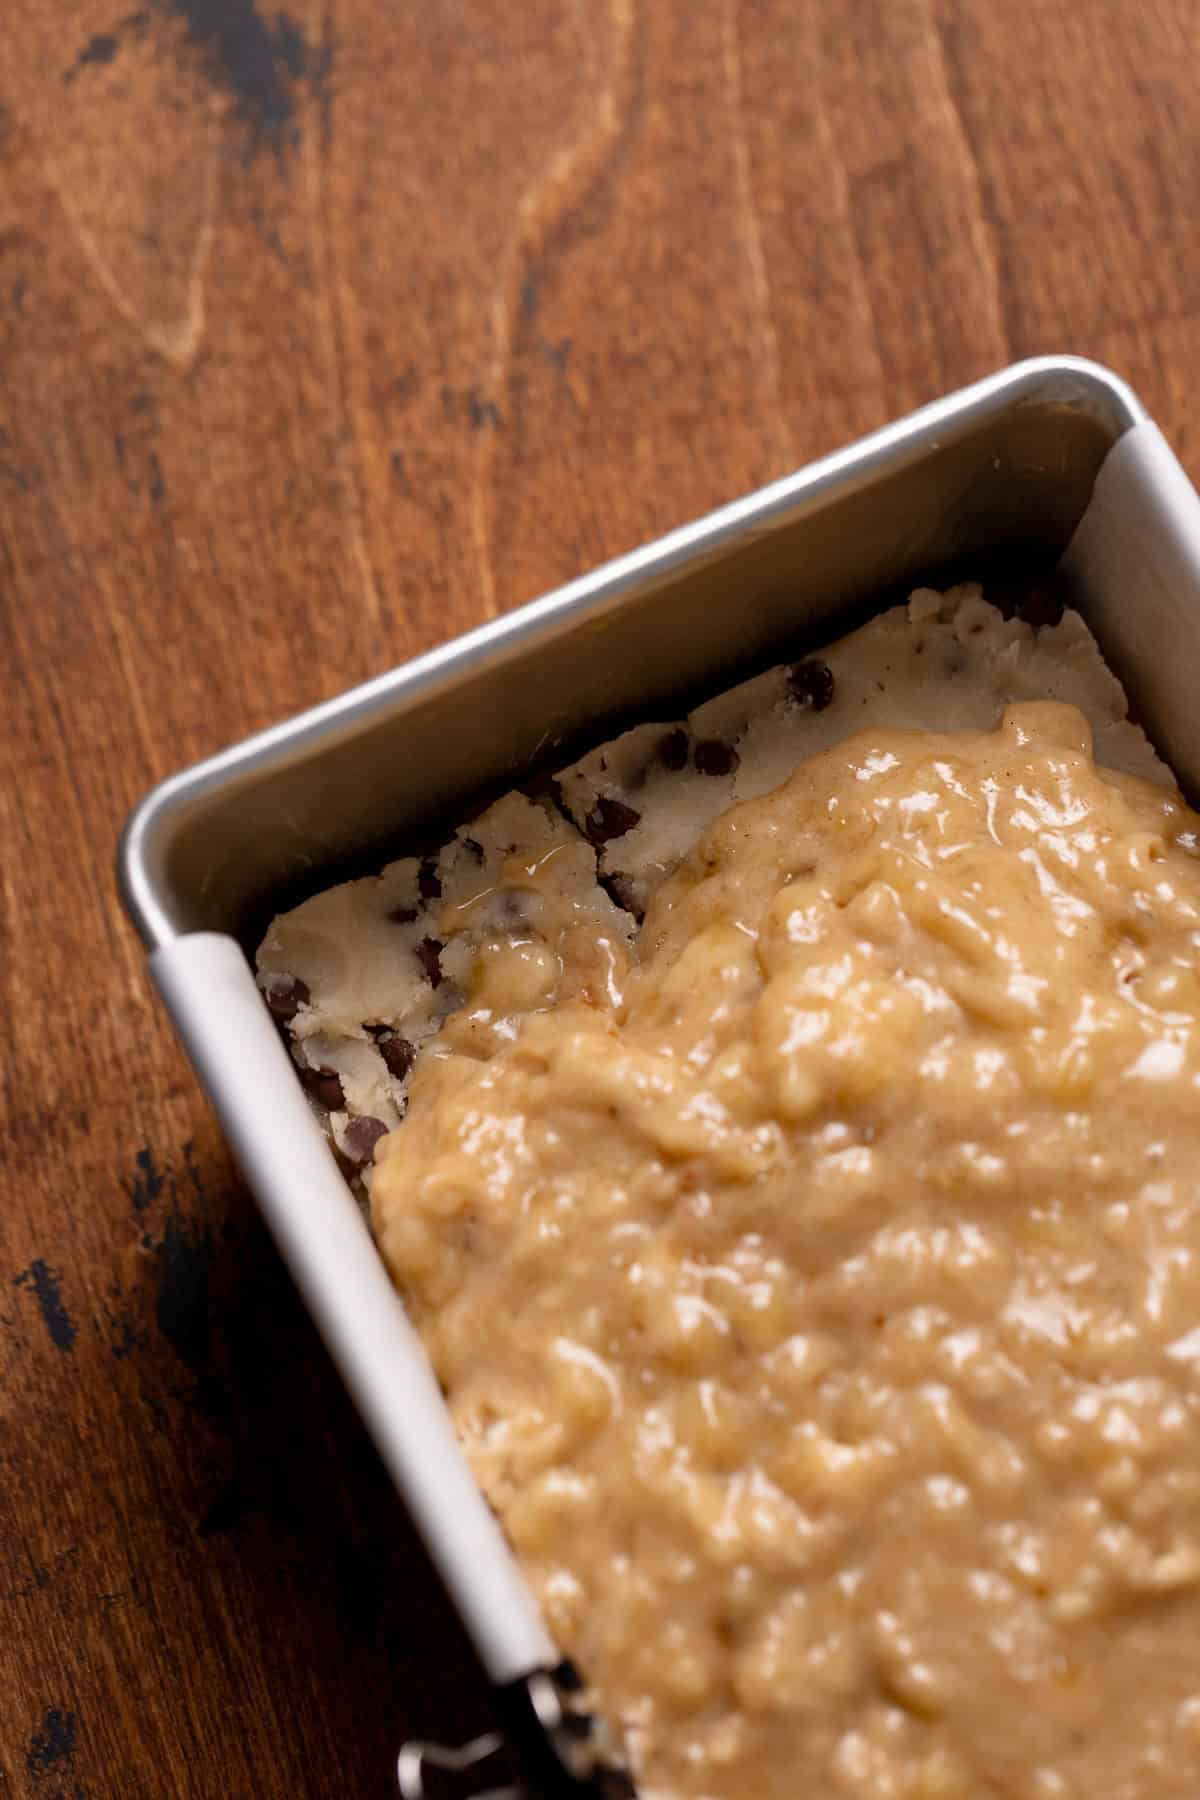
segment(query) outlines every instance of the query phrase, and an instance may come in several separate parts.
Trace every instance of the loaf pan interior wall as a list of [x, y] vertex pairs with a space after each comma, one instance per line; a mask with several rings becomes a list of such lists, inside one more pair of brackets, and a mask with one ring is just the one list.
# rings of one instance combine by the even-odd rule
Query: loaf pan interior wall
[[1049, 382], [1008, 405], [950, 418], [944, 432], [842, 458], [795, 494], [774, 489], [651, 550], [636, 569], [601, 570], [564, 604], [537, 607], [387, 680], [388, 691], [282, 728], [251, 754], [235, 750], [161, 804], [142, 852], [149, 880], [173, 930], [225, 930], [251, 949], [273, 912], [344, 876], [376, 868], [439, 823], [461, 820], [477, 800], [556, 764], [636, 717], [670, 716], [681, 701], [719, 690], [754, 668], [818, 645], [883, 599], [894, 599], [915, 581], [1053, 565], [1070, 541], [1122, 424], [1089, 394], [1065, 396]]

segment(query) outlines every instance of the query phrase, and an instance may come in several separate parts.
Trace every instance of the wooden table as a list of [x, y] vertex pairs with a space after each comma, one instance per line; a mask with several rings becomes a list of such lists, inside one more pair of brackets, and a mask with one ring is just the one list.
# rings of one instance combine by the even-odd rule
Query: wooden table
[[112, 849], [121, 818], [153, 780], [1017, 356], [1064, 348], [1106, 360], [1129, 378], [1200, 474], [1200, 151], [1195, 0], [892, 0], [525, 0], [512, 5], [400, 0], [294, 0], [287, 13], [236, 0], [13, 0], [0, 65], [0, 613], [4, 716], [0, 789], [0, 1795], [32, 1800], [321, 1800], [388, 1794], [393, 1753], [406, 1732], [469, 1730], [481, 1716], [472, 1658], [244, 1192], [148, 984], [112, 887]]

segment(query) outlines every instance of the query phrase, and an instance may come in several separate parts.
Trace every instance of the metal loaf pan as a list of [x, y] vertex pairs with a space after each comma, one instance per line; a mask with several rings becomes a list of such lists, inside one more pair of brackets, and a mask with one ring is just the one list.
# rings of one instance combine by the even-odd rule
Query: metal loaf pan
[[[917, 580], [1056, 569], [1185, 789], [1200, 795], [1200, 711], [1192, 697], [1192, 669], [1200, 670], [1200, 499], [1133, 393], [1105, 369], [1070, 357], [1022, 362], [507, 616], [164, 782], [143, 801], [126, 826], [118, 861], [123, 899], [148, 948], [153, 975], [272, 1230], [447, 1584], [534, 1767], [524, 1777], [539, 1794], [619, 1792], [593, 1779], [563, 1718], [565, 1682], [552, 1678], [557, 1653], [458, 1447], [435, 1381], [253, 984], [247, 957], [272, 913], [330, 882], [377, 866], [439, 819], [461, 819], [478, 800], [639, 716], [672, 716], [679, 702], [823, 640]], [[420, 1794], [422, 1757], [410, 1748], [401, 1759], [401, 1791]], [[483, 1770], [491, 1742], [463, 1753]]]

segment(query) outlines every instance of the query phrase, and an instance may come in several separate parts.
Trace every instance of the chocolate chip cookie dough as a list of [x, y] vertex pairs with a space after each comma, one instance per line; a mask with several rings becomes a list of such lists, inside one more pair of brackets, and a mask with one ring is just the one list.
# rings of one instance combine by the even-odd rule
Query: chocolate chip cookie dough
[[[418, 1051], [470, 994], [475, 1012], [484, 993], [512, 1031], [518, 1018], [559, 998], [605, 989], [609, 964], [632, 940], [635, 925], [597, 882], [594, 853], [569, 822], [521, 794], [510, 794], [452, 837], [435, 857], [402, 859], [374, 877], [329, 889], [274, 922], [258, 951], [258, 979], [268, 1005], [289, 1034], [302, 1081], [327, 1122], [338, 1149], [355, 1167], [369, 1163], [376, 1142], [404, 1116], [406, 1085]], [[500, 971], [498, 945], [517, 946]]]

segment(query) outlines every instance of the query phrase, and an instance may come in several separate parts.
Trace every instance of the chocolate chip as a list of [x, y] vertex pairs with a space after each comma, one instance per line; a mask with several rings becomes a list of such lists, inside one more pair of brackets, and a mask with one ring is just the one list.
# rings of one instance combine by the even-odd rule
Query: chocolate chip
[[397, 1034], [380, 1042], [379, 1047], [382, 1058], [390, 1074], [397, 1080], [404, 1080], [411, 1071], [416, 1056], [416, 1047], [407, 1039]]
[[342, 1147], [345, 1154], [359, 1167], [372, 1161], [375, 1145], [386, 1134], [388, 1129], [384, 1122], [374, 1117], [361, 1117], [352, 1121], [343, 1134]]
[[415, 947], [415, 955], [423, 971], [429, 980], [432, 987], [436, 989], [442, 981], [442, 972], [439, 955], [444, 947], [442, 941], [432, 937], [424, 937]]
[[679, 772], [686, 766], [688, 758], [689, 741], [687, 732], [680, 727], [666, 733], [659, 741], [656, 747], [656, 754], [659, 761], [668, 771]]
[[588, 841], [597, 848], [611, 840], [625, 835], [640, 822], [641, 814], [636, 809], [613, 797], [599, 796], [583, 821], [583, 828]]
[[622, 1771], [604, 1767], [599, 1767], [592, 1778], [600, 1800], [637, 1800], [637, 1791], [630, 1777]]
[[418, 889], [421, 897], [428, 900], [440, 898], [442, 894], [442, 884], [433, 858], [425, 858], [420, 864], [418, 874]]
[[818, 712], [825, 710], [833, 700], [835, 689], [835, 679], [832, 671], [827, 664], [818, 659], [807, 659], [795, 664], [789, 672], [788, 685], [791, 697], [800, 706]]
[[334, 1069], [324, 1066], [316, 1068], [301, 1068], [300, 1073], [301, 1081], [306, 1091], [321, 1105], [331, 1112], [345, 1109], [345, 1098], [340, 1077]]
[[271, 978], [264, 992], [266, 1003], [273, 1017], [280, 1023], [289, 1023], [296, 1015], [300, 1006], [309, 1004], [311, 997], [307, 984], [300, 978], [285, 974]]
[[642, 923], [644, 916], [644, 909], [639, 905], [632, 879], [619, 873], [600, 873], [599, 884], [609, 896], [616, 906], [630, 914], [638, 925]]
[[721, 739], [708, 739], [697, 743], [693, 752], [693, 759], [696, 769], [705, 776], [720, 777], [731, 773], [738, 767], [740, 759], [736, 750]]
[[482, 864], [484, 860], [484, 851], [482, 845], [472, 837], [463, 837], [462, 842], [464, 848], [477, 864]]
[[1065, 609], [1064, 596], [1049, 585], [1034, 585], [1018, 600], [1015, 610], [1017, 618], [1035, 628], [1057, 625], [1061, 621]]
[[387, 916], [390, 921], [402, 924], [415, 922], [418, 916], [418, 907], [398, 906], [389, 912]]
[[584, 1682], [574, 1663], [564, 1657], [551, 1672], [551, 1679], [557, 1687], [568, 1693], [577, 1693], [583, 1690]]

